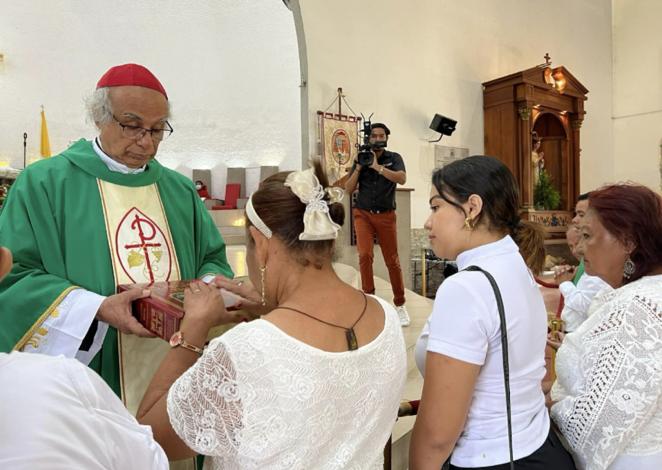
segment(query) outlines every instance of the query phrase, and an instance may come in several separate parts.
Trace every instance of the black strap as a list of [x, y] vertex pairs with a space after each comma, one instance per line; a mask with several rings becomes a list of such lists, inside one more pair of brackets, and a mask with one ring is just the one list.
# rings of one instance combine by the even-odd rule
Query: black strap
[[98, 321], [95, 317], [92, 322], [79, 348], [80, 351], [89, 351], [89, 350], [93, 344], [94, 340], [98, 327]]
[[346, 327], [341, 325], [334, 324], [318, 318], [312, 315], [292, 307], [279, 305], [274, 309], [283, 309], [293, 311], [300, 314], [329, 326], [346, 330], [349, 330], [354, 328], [364, 315], [367, 309], [367, 296], [362, 292], [364, 300], [364, 305], [361, 313], [357, 319], [350, 327]]
[[512, 429], [511, 406], [510, 395], [509, 372], [508, 347], [507, 330], [506, 326], [505, 311], [502, 298], [497, 283], [491, 274], [478, 266], [473, 265], [464, 269], [467, 271], [475, 271], [482, 272], [486, 277], [490, 283], [495, 295], [500, 321], [501, 338], [504, 378], [506, 406], [507, 412], [508, 441], [509, 445], [510, 469], [514, 470], [513, 450], [512, 439]]
[[354, 329], [354, 328], [364, 315], [367, 309], [367, 296], [362, 292], [364, 300], [363, 310], [355, 322], [348, 328], [344, 326], [331, 323], [292, 307], [284, 306], [277, 306], [277, 308], [289, 310], [298, 313], [329, 326], [345, 330], [346, 338], [349, 351], [358, 350], [358, 343]]

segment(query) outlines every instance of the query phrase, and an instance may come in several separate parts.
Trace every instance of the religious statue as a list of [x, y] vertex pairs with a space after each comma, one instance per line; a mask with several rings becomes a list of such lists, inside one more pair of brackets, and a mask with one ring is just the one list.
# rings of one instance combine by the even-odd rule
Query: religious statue
[[540, 150], [542, 139], [538, 135], [536, 131], [532, 132], [533, 142], [533, 147], [531, 155], [531, 165], [532, 183], [531, 187], [533, 191], [534, 190], [540, 178], [540, 174], [543, 170], [545, 165], [544, 157], [544, 153]]

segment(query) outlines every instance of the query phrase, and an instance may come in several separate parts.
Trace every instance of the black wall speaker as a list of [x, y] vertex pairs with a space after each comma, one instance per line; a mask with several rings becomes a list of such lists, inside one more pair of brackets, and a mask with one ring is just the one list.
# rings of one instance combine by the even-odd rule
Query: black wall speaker
[[433, 130], [443, 135], [449, 136], [456, 130], [457, 121], [436, 113], [429, 127]]

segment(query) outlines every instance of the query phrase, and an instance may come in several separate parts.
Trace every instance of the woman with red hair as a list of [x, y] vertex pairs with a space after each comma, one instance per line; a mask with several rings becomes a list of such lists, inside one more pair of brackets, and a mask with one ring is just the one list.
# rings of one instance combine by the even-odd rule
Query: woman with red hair
[[662, 197], [649, 189], [636, 184], [616, 184], [592, 192], [589, 198], [589, 208], [580, 226], [581, 236], [578, 249], [583, 254], [586, 273], [600, 277], [615, 289], [594, 298], [588, 319], [573, 332], [566, 335], [557, 355], [556, 364], [557, 380], [551, 391], [552, 404], [551, 414], [568, 443], [579, 468], [616, 470], [625, 469], [662, 469]]

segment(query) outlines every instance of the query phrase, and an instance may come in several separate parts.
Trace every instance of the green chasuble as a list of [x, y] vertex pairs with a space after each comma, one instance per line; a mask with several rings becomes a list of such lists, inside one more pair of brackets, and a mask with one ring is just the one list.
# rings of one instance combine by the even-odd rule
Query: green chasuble
[[[94, 151], [90, 141], [80, 140], [58, 156], [32, 164], [20, 174], [12, 188], [0, 217], [0, 245], [10, 249], [14, 257], [13, 269], [0, 285], [0, 352], [22, 349], [70, 291], [78, 287], [106, 296], [114, 295], [116, 286], [100, 190], [105, 183], [132, 189], [155, 185], [163, 210], [172, 240], [181, 279], [190, 279], [209, 274], [234, 276], [227, 262], [224, 242], [190, 180], [178, 173], [163, 167], [155, 160], [151, 161], [144, 172], [139, 174], [123, 174], [110, 171]], [[117, 331], [111, 327], [107, 333], [101, 350], [91, 362], [90, 367], [99, 373], [115, 392], [120, 395]]]

